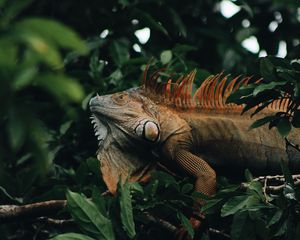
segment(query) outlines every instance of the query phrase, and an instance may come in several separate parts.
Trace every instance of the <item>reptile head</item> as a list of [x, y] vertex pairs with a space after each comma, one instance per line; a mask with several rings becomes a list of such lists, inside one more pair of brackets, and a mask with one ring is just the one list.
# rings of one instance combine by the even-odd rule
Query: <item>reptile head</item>
[[90, 100], [90, 109], [92, 113], [92, 123], [94, 124], [95, 130], [100, 146], [105, 139], [108, 133], [107, 128], [113, 124], [115, 128], [120, 130], [130, 138], [140, 141], [151, 143], [158, 143], [160, 136], [160, 129], [157, 117], [157, 112], [154, 104], [151, 104], [149, 99], [139, 94], [138, 89], [130, 89], [130, 90], [108, 95], [100, 96], [98, 95]]
[[115, 192], [119, 178], [124, 179], [129, 178], [134, 181], [145, 178], [150, 167], [153, 163], [149, 155], [145, 156], [145, 152], [149, 152], [159, 141], [160, 137], [160, 127], [156, 115], [156, 109], [155, 104], [151, 104], [147, 98], [139, 94], [139, 89], [131, 89], [126, 91], [109, 95], [99, 96], [98, 95], [90, 100], [90, 109], [92, 113], [92, 123], [94, 124], [95, 132], [99, 142], [98, 158], [101, 163], [101, 169], [104, 181], [111, 192]]

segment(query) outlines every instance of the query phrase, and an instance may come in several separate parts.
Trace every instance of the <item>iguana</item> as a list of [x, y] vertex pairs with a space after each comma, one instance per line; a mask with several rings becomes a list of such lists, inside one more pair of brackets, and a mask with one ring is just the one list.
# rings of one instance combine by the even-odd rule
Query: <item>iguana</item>
[[[248, 83], [250, 77], [241, 78], [237, 77], [227, 83], [227, 76], [221, 73], [207, 78], [193, 94], [193, 87], [196, 71], [181, 77], [176, 81], [169, 80], [163, 84], [158, 81], [161, 72], [157, 71], [148, 78], [146, 70], [143, 82], [140, 87], [113, 94], [93, 97], [90, 101], [90, 109], [92, 113], [92, 119], [99, 142], [98, 158], [100, 161], [103, 178], [109, 190], [114, 194], [119, 179], [129, 178], [133, 181], [142, 181], [148, 179], [149, 171], [156, 165], [151, 155], [156, 155], [161, 163], [169, 169], [176, 172], [182, 172], [195, 178], [195, 190], [210, 195], [215, 194], [216, 184], [216, 170], [230, 169], [233, 177], [242, 169], [248, 168], [255, 173], [275, 173], [280, 172], [280, 160], [286, 161], [293, 170], [300, 170], [300, 153], [290, 148], [286, 149], [286, 143], [274, 128], [270, 130], [265, 126], [255, 129], [249, 130], [249, 127], [254, 120], [248, 113], [241, 115], [242, 106], [231, 104], [226, 104], [226, 100], [231, 93], [240, 86]], [[275, 103], [257, 115], [259, 117], [286, 108], [286, 100], [279, 103]], [[300, 144], [300, 130], [294, 130], [289, 134], [289, 139], [296, 144]]]

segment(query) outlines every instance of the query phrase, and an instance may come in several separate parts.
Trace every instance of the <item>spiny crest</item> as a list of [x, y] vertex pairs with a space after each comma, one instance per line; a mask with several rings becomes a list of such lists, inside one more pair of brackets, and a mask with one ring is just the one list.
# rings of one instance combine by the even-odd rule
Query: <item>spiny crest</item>
[[[147, 66], [144, 75], [142, 86], [148, 96], [153, 100], [175, 108], [184, 110], [191, 109], [198, 109], [203, 111], [234, 112], [241, 112], [245, 105], [239, 105], [231, 103], [226, 103], [227, 98], [242, 85], [247, 85], [252, 78], [253, 77], [244, 77], [238, 76], [228, 82], [229, 75], [226, 75], [222, 72], [218, 74], [207, 77], [199, 87], [193, 92], [193, 85], [196, 74], [196, 69], [185, 75], [179, 77], [175, 82], [171, 77], [165, 82], [159, 82], [159, 79], [162, 73], [164, 73], [165, 69], [160, 69], [152, 73], [149, 78], [148, 75], [149, 66]], [[289, 101], [283, 100], [278, 100], [269, 105], [267, 109], [274, 110], [281, 110], [286, 109]], [[260, 79], [253, 83], [258, 83], [262, 80]]]

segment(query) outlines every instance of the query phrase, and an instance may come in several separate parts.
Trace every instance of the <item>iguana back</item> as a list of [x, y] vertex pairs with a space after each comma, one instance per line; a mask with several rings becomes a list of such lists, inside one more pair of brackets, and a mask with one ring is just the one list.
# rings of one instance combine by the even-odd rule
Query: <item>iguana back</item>
[[[280, 160], [287, 161], [293, 171], [300, 171], [300, 152], [289, 146], [275, 128], [270, 129], [266, 126], [250, 130], [249, 128], [255, 119], [263, 116], [260, 114], [254, 118], [250, 118], [249, 114], [242, 115], [234, 114], [223, 115], [215, 114], [204, 114], [198, 113], [194, 114], [188, 113], [179, 113], [180, 116], [187, 121], [192, 130], [193, 148], [193, 152], [198, 156], [202, 158], [210, 164], [215, 169], [233, 176], [239, 172], [241, 173], [247, 168], [252, 172], [256, 174], [272, 174], [281, 172]], [[288, 138], [291, 142], [299, 144], [300, 130], [294, 129]]]

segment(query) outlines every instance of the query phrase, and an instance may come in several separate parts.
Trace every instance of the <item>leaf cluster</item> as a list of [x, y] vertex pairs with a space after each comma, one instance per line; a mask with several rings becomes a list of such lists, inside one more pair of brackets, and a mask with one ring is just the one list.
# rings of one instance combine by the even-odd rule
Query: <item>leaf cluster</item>
[[282, 169], [285, 177], [285, 186], [283, 191], [278, 194], [267, 193], [262, 183], [253, 178], [247, 169], [245, 175], [248, 182], [246, 190], [239, 185], [226, 184], [221, 186], [221, 190], [201, 208], [207, 215], [207, 221], [213, 226], [221, 231], [230, 233], [231, 239], [295, 239], [299, 238], [300, 230], [299, 200], [300, 196], [299, 188], [295, 187], [290, 173], [286, 165], [282, 165]]
[[269, 128], [276, 127], [281, 135], [286, 137], [294, 126], [296, 128], [300, 127], [300, 109], [299, 111], [300, 99], [299, 89], [300, 85], [300, 64], [298, 60], [291, 60], [270, 56], [268, 56], [260, 59], [260, 72], [263, 78], [262, 80], [241, 87], [228, 98], [228, 102], [233, 102], [239, 104], [245, 104], [243, 111], [243, 113], [252, 109], [254, 109], [253, 115], [259, 115], [259, 112], [269, 107], [274, 109], [277, 111], [272, 115], [266, 116], [255, 121], [250, 128], [255, 128], [268, 123], [269, 124]]
[[150, 216], [158, 219], [162, 218], [166, 221], [169, 221], [177, 227], [181, 224], [189, 229], [189, 233], [192, 237], [194, 232], [186, 216], [192, 212], [193, 199], [191, 196], [193, 185], [185, 180], [176, 181], [176, 179], [170, 175], [163, 172], [154, 172], [151, 181], [144, 186], [138, 183], [132, 183], [127, 181], [123, 184], [118, 184], [118, 188], [116, 196], [101, 195], [99, 189], [95, 185], [89, 198], [82, 194], [68, 191], [66, 195], [67, 199], [67, 208], [71, 215], [78, 225], [81, 231], [76, 233], [73, 232], [60, 234], [53, 237], [53, 240], [64, 239], [72, 239], [72, 237], [76, 237], [80, 239], [90, 238], [95, 239], [151, 239], [154, 237], [158, 239], [163, 239], [173, 236], [165, 230], [158, 235], [157, 229], [159, 226], [153, 226]]

